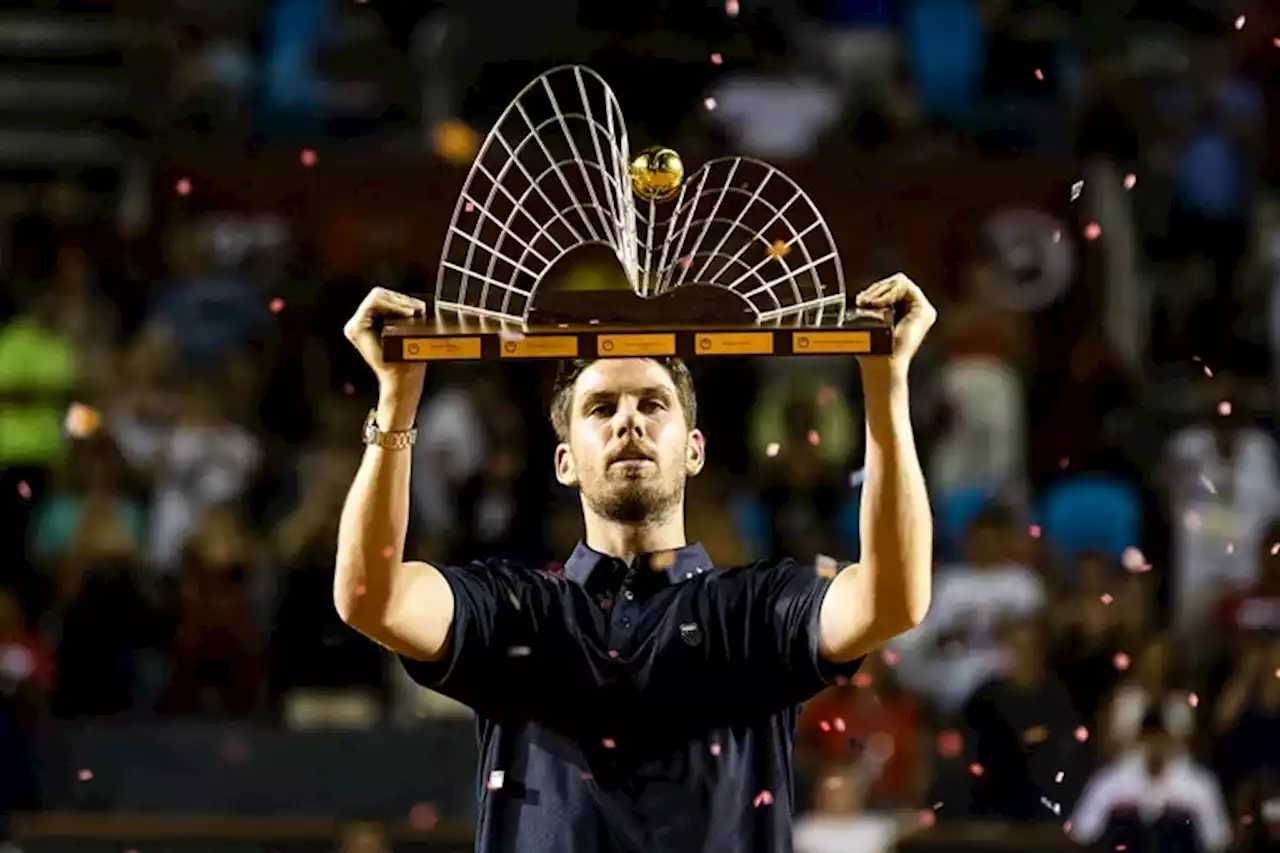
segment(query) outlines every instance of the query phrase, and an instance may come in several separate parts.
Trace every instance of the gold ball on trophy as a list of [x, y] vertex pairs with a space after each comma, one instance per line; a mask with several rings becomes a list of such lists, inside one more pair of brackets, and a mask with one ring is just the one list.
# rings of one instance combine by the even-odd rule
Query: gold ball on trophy
[[684, 166], [680, 155], [672, 149], [663, 147], [651, 147], [641, 152], [633, 158], [629, 166], [629, 173], [634, 192], [645, 200], [660, 202], [668, 200], [676, 195], [679, 191], [684, 179]]

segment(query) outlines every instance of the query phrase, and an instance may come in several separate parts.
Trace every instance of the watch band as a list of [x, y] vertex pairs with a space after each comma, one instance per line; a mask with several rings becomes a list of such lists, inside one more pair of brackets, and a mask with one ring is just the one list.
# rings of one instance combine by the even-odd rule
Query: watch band
[[371, 409], [364, 424], [363, 431], [363, 441], [365, 445], [390, 450], [407, 450], [415, 445], [417, 434], [417, 429], [384, 431], [378, 427], [376, 419], [376, 409]]

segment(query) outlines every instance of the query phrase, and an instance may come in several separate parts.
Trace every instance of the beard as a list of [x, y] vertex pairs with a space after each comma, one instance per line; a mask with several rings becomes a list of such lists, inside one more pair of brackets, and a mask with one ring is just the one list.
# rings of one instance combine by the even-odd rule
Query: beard
[[653, 523], [665, 519], [679, 506], [684, 484], [678, 480], [674, 482], [649, 482], [642, 479], [628, 479], [618, 481], [605, 481], [604, 488], [583, 491], [583, 498], [589, 509], [602, 518], [625, 524]]

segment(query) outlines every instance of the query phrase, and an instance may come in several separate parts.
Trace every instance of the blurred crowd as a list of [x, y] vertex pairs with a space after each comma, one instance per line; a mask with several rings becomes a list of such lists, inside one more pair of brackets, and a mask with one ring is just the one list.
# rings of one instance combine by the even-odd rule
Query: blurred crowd
[[[797, 767], [813, 812], [800, 826], [800, 848], [819, 853], [831, 820], [865, 831], [859, 850], [887, 849], [907, 813], [914, 828], [954, 820], [1065, 824], [1084, 842], [1118, 850], [1280, 850], [1280, 471], [1274, 419], [1280, 325], [1280, 231], [1267, 146], [1277, 73], [1257, 60], [1267, 12], [1215, 4], [1028, 0], [817, 0], [780, 4], [554, 3], [534, 13], [517, 4], [352, 3], [293, 0], [212, 4], [192, 0], [161, 11], [120, 2], [113, 13], [145, 28], [127, 61], [167, 69], [166, 92], [121, 131], [132, 154], [109, 191], [70, 170], [21, 175], [0, 188], [0, 810], [39, 808], [37, 733], [67, 721], [239, 720], [297, 729], [415, 727], [468, 712], [411, 684], [380, 650], [339, 623], [330, 595], [338, 510], [360, 457], [359, 426], [373, 399], [370, 379], [340, 334], [343, 321], [372, 284], [427, 293], [433, 277], [374, 240], [357, 275], [327, 274], [291, 236], [290, 221], [193, 218], [149, 224], [131, 177], [166, 145], [416, 145], [427, 161], [439, 122], [456, 118], [482, 131], [501, 105], [551, 59], [588, 61], [615, 84], [642, 127], [679, 143], [689, 159], [724, 150], [786, 163], [879, 156], [910, 164], [946, 152], [1076, 158], [1083, 205], [1106, 208], [1075, 236], [1018, 222], [993, 226], [946, 287], [925, 281], [942, 317], [913, 377], [913, 410], [938, 525], [936, 584], [929, 620], [805, 708]], [[776, 554], [856, 560], [863, 438], [856, 364], [834, 359], [694, 364], [712, 464], [689, 488], [688, 530], [724, 566]], [[433, 368], [418, 423], [409, 554], [444, 561], [495, 553], [551, 565], [582, 535], [578, 504], [551, 479], [545, 372], [536, 366]], [[547, 39], [480, 38], [480, 16], [498, 10]], [[32, 14], [101, 14], [106, 3], [31, 3]], [[693, 92], [680, 110], [652, 96], [670, 82]], [[912, 269], [890, 243], [874, 264]], [[1135, 291], [1137, 308], [1120, 309], [1112, 294]]]

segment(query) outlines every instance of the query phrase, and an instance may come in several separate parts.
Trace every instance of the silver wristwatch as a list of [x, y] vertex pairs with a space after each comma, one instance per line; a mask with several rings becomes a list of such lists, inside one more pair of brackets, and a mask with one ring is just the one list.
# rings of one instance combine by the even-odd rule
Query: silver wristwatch
[[363, 441], [365, 445], [378, 447], [390, 450], [404, 450], [413, 447], [416, 441], [417, 429], [384, 431], [378, 427], [376, 419], [376, 409], [371, 409], [363, 426]]

